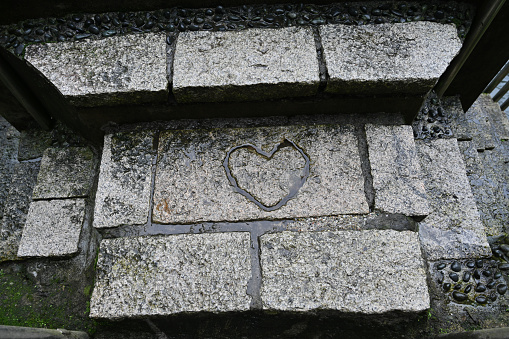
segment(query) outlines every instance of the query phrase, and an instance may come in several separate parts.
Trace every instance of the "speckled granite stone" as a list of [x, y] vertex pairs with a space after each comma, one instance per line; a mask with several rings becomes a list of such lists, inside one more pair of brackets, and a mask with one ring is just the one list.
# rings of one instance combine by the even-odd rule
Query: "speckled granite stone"
[[353, 313], [375, 314], [393, 311], [420, 312], [430, 307], [425, 269], [417, 234], [409, 231], [377, 230], [363, 231], [307, 232], [287, 232], [267, 234], [260, 237], [262, 278], [261, 296], [264, 309], [301, 312], [313, 310], [334, 310]]
[[447, 67], [455, 55], [459, 52], [461, 45], [455, 26], [425, 21], [416, 22], [372, 25], [324, 25], [319, 27], [320, 34], [324, 50], [324, 56], [330, 77], [326, 91], [335, 93], [372, 94], [392, 93], [425, 94], [430, 90]]
[[91, 301], [91, 309], [90, 316], [94, 318], [117, 318], [151, 316], [161, 316], [186, 312], [228, 312], [249, 310], [251, 298], [247, 293], [248, 283], [251, 277], [250, 236], [248, 232], [234, 232], [230, 233], [198, 234], [108, 239], [102, 241], [100, 248], [95, 285]]
[[62, 149], [54, 148], [49, 148], [45, 151], [42, 159], [36, 187], [33, 194], [33, 199], [47, 199], [62, 198], [85, 197], [89, 194], [94, 178], [94, 155], [90, 149], [86, 147], [71, 147]]
[[[160, 223], [186, 223], [206, 221], [231, 221], [287, 218], [347, 214], [367, 214], [369, 210], [366, 199], [357, 138], [352, 126], [319, 125], [306, 127], [302, 126], [201, 130], [166, 131], [161, 133], [154, 193], [153, 221]], [[280, 206], [276, 203], [293, 193], [293, 197]], [[253, 200], [269, 205], [267, 209], [260, 208]], [[306, 158], [309, 158], [309, 174], [306, 174]], [[271, 158], [261, 153], [274, 151]], [[254, 199], [246, 197], [247, 191]], [[293, 147], [288, 141], [295, 142]], [[236, 179], [237, 188], [233, 183]]]
[[167, 100], [168, 87], [166, 57], [166, 38], [164, 34], [149, 33], [118, 36], [100, 40], [88, 40], [77, 42], [65, 42], [29, 45], [26, 49], [25, 59], [29, 62], [51, 81], [73, 104], [80, 106], [131, 104], [156, 101], [163, 102]]
[[319, 69], [313, 33], [311, 27], [291, 27], [278, 29], [251, 29], [234, 32], [210, 32], [204, 31], [179, 33], [174, 60], [173, 83], [173, 91], [178, 102], [250, 101], [274, 98], [308, 96], [316, 93], [319, 85]]
[[426, 216], [429, 212], [429, 205], [422, 178], [422, 174], [414, 143], [412, 127], [407, 125], [399, 126], [387, 126], [366, 124], [366, 130], [369, 158], [373, 180], [373, 186], [375, 193], [375, 209], [390, 213], [398, 213], [410, 216]]
[[30, 206], [18, 251], [18, 257], [47, 257], [71, 255], [78, 252], [78, 245], [85, 214], [85, 199], [65, 199], [61, 200], [55, 199], [50, 201], [33, 201]]
[[429, 197], [431, 212], [425, 220], [419, 223], [419, 237], [425, 253], [428, 260], [455, 259], [491, 255], [491, 251], [487, 241], [484, 225], [482, 224], [466, 173], [464, 164], [456, 139], [438, 139], [431, 141], [416, 141], [417, 150], [424, 175], [425, 187]]
[[154, 132], [149, 131], [129, 132], [106, 135], [104, 145], [94, 212], [94, 227], [100, 228], [105, 227], [113, 227], [126, 224], [143, 224], [147, 222], [149, 213], [153, 155], [155, 155], [154, 142]]

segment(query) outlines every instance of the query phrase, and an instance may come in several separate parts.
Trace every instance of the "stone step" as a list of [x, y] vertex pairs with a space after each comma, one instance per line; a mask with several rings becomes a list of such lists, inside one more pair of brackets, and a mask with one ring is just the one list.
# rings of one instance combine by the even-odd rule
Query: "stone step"
[[[419, 314], [430, 307], [425, 270], [417, 234], [410, 231], [372, 230], [366, 231], [305, 232], [288, 232], [265, 234], [260, 237], [260, 252], [250, 250], [252, 240], [248, 232], [194, 234], [108, 239], [102, 241], [97, 266], [97, 276], [91, 302], [91, 317], [116, 319], [203, 312], [243, 312], [260, 308], [254, 300], [259, 296], [262, 309], [269, 311], [307, 312], [313, 310], [326, 310], [349, 314], [385, 314], [395, 311]], [[258, 285], [251, 282], [256, 279], [257, 261], [261, 268], [261, 281]], [[253, 261], [252, 255], [261, 257]]]
[[[28, 45], [25, 58], [44, 75], [78, 108], [78, 112], [89, 125], [101, 125], [110, 120], [121, 122], [187, 117], [226, 116], [305, 113], [307, 104], [322, 112], [336, 113], [340, 110], [365, 113], [374, 111], [399, 112], [410, 121], [427, 92], [431, 89], [461, 46], [455, 26], [425, 21], [376, 25], [366, 25], [361, 27], [336, 24], [323, 25], [317, 30], [309, 26], [268, 29], [255, 28], [229, 32], [187, 31], [167, 38], [161, 33], [150, 33], [110, 37], [106, 39]], [[128, 103], [148, 113], [146, 115], [119, 109]], [[287, 101], [276, 100], [270, 104], [266, 99], [294, 98], [302, 104], [288, 106]], [[108, 111], [93, 109], [104, 105], [119, 108]], [[168, 91], [177, 102], [168, 107]], [[222, 102], [220, 106], [199, 105], [203, 102]], [[257, 102], [254, 106], [247, 104], [239, 106], [239, 102]], [[150, 108], [136, 104], [153, 103]], [[366, 95], [374, 100], [365, 100]]]

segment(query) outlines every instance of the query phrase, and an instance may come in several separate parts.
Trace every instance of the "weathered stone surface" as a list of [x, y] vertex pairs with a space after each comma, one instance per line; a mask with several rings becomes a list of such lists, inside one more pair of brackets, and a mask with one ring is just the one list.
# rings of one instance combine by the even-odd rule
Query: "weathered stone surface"
[[453, 136], [459, 141], [468, 140], [472, 140], [472, 127], [469, 122], [462, 107], [461, 101], [458, 95], [455, 97], [444, 97], [441, 99], [441, 103], [452, 129]]
[[[493, 149], [499, 142], [498, 138], [496, 134], [496, 129], [487, 108], [485, 97], [482, 96], [475, 101], [465, 114], [464, 121], [472, 136], [472, 140], [476, 146], [477, 150], [482, 151], [486, 149]], [[487, 99], [489, 99], [488, 95]]]
[[94, 226], [98, 228], [105, 227], [113, 227], [126, 224], [143, 224], [148, 221], [153, 157], [155, 153], [153, 142], [155, 132], [149, 131], [129, 132], [106, 135], [100, 169], [100, 173], [96, 198], [94, 214]]
[[[153, 220], [160, 223], [184, 223], [206, 221], [231, 221], [261, 219], [272, 219], [347, 214], [364, 214], [369, 212], [365, 194], [357, 141], [353, 128], [349, 126], [327, 125], [305, 127], [297, 126], [281, 127], [168, 131], [161, 133], [155, 182]], [[273, 156], [268, 161], [271, 151]]]
[[438, 139], [430, 142], [420, 141], [416, 142], [421, 164], [424, 174], [426, 190], [430, 199], [431, 212], [425, 220], [419, 224], [419, 237], [428, 260], [452, 259], [491, 255], [491, 251], [487, 241], [484, 227], [481, 221], [465, 170], [465, 166], [456, 139]]
[[487, 184], [492, 190], [493, 194], [488, 202], [490, 205], [493, 217], [497, 223], [503, 225], [504, 229], [497, 229], [492, 235], [500, 235], [503, 233], [507, 232], [509, 221], [509, 165], [504, 156], [505, 148], [501, 145], [492, 150], [486, 150], [483, 152], [479, 153], [480, 158], [484, 167], [484, 172], [487, 178]]
[[493, 128], [495, 136], [497, 139], [497, 145], [500, 139], [509, 140], [509, 121], [508, 117], [505, 112], [500, 109], [499, 103], [494, 102], [489, 94], [481, 94], [477, 100], [478, 104], [484, 108]]
[[474, 143], [471, 141], [463, 141], [458, 143], [459, 148], [463, 156], [466, 168], [466, 173], [469, 180], [473, 195], [476, 202], [480, 217], [488, 235], [497, 235], [502, 233], [504, 229], [503, 221], [494, 217], [497, 208], [500, 205], [498, 199], [494, 193], [494, 182], [486, 176], [484, 165]]
[[399, 213], [410, 216], [426, 216], [429, 212], [428, 199], [424, 187], [421, 170], [415, 147], [412, 128], [408, 125], [398, 126], [387, 126], [366, 124], [366, 130], [367, 142], [375, 195], [375, 209], [391, 213]]
[[13, 260], [17, 259], [18, 248], [32, 196], [32, 192], [35, 185], [39, 166], [39, 162], [31, 162], [29, 163], [22, 163], [16, 164], [14, 170], [6, 201], [4, 207], [4, 213], [0, 230], [0, 261]]
[[18, 257], [43, 257], [62, 256], [74, 254], [78, 252], [78, 243], [84, 219], [85, 211], [85, 199], [66, 199], [64, 200], [38, 201], [33, 201], [30, 206], [18, 251]]
[[17, 162], [17, 153], [19, 141], [19, 132], [7, 122], [4, 118], [0, 116], [0, 193], [0, 225], [3, 214], [4, 205], [6, 201], [9, 188], [15, 165]]
[[291, 27], [278, 29], [251, 29], [234, 32], [210, 32], [204, 31], [179, 33], [174, 60], [173, 91], [178, 102], [205, 102], [259, 100], [272, 98], [293, 97], [312, 95], [316, 93], [319, 85], [319, 70], [312, 28]]
[[287, 232], [267, 234], [260, 237], [262, 279], [261, 296], [264, 310], [303, 311], [321, 309], [370, 314], [393, 311], [418, 312], [430, 308], [425, 271], [417, 234], [409, 231], [400, 232], [391, 230], [382, 231], [372, 230], [368, 231], [308, 232]]
[[89, 40], [78, 42], [65, 42], [29, 45], [26, 49], [25, 59], [42, 73], [75, 105], [82, 106], [110, 105], [139, 103], [156, 101], [163, 102], [167, 99], [168, 85], [166, 74], [166, 49], [165, 34], [149, 34], [124, 35], [101, 40]]
[[47, 199], [62, 198], [85, 197], [89, 194], [94, 178], [94, 155], [90, 148], [84, 147], [72, 147], [64, 149], [54, 148], [49, 148], [45, 151], [42, 159], [36, 187], [34, 188], [33, 199]]
[[77, 331], [71, 331], [63, 329], [52, 329], [38, 328], [28, 327], [10, 326], [0, 325], [0, 337], [5, 338], [13, 338], [22, 339], [37, 338], [60, 339], [89, 339], [89, 335], [85, 332]]
[[350, 25], [324, 25], [319, 27], [325, 59], [330, 77], [326, 90], [327, 92], [365, 94], [392, 93], [423, 94], [429, 91], [461, 48], [461, 44], [455, 26], [441, 24], [425, 21], [404, 23], [354, 26]]
[[52, 146], [52, 137], [50, 132], [42, 130], [36, 129], [28, 129], [20, 132], [20, 136], [18, 156], [18, 160], [20, 161], [36, 159], [41, 157], [46, 149]]
[[234, 232], [230, 233], [201, 234], [107, 239], [102, 241], [100, 248], [95, 286], [91, 301], [91, 318], [115, 318], [163, 315], [185, 312], [216, 312], [245, 311], [249, 309], [251, 298], [247, 293], [248, 283], [251, 277], [250, 236], [248, 232]]

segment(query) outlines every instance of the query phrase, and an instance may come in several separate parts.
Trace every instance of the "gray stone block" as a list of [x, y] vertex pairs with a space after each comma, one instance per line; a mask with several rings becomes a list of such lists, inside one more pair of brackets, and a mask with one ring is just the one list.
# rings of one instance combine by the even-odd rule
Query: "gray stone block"
[[496, 130], [486, 107], [485, 101], [481, 99], [476, 100], [469, 109], [465, 112], [464, 121], [463, 122], [470, 131], [474, 143], [478, 151], [482, 151], [486, 149], [493, 149], [499, 142], [496, 135]]
[[465, 170], [465, 166], [456, 139], [439, 139], [428, 142], [424, 141], [417, 141], [416, 143], [422, 168], [424, 173], [425, 185], [430, 201], [431, 212], [426, 219], [419, 224], [419, 237], [428, 260], [454, 259], [484, 256], [490, 256], [491, 252], [486, 236], [485, 229], [481, 221]]
[[94, 318], [116, 318], [150, 316], [161, 316], [186, 312], [228, 312], [249, 310], [251, 298], [247, 293], [248, 284], [251, 277], [250, 234], [246, 232], [176, 235], [168, 236], [107, 239], [102, 241], [100, 248], [95, 285], [91, 301], [91, 309], [90, 316]]
[[41, 157], [46, 149], [52, 146], [52, 141], [53, 143], [51, 132], [37, 129], [28, 129], [21, 132], [19, 144], [18, 160], [21, 161], [36, 159]]
[[506, 232], [509, 224], [509, 166], [507, 162], [505, 162], [504, 155], [505, 147], [499, 146], [492, 150], [488, 150], [478, 153], [484, 167], [484, 172], [487, 178], [487, 183], [493, 193], [490, 200], [492, 215], [498, 224], [504, 225], [502, 229], [497, 229], [495, 233], [490, 235], [500, 235]]
[[428, 309], [430, 305], [425, 269], [417, 234], [409, 231], [377, 230], [364, 231], [308, 232], [287, 232], [267, 234], [260, 237], [262, 279], [261, 296], [264, 309], [285, 311], [334, 310], [351, 313], [375, 314], [393, 311], [418, 312]]
[[93, 152], [87, 147], [72, 147], [64, 149], [54, 148], [49, 148], [45, 151], [42, 159], [36, 187], [34, 188], [33, 199], [44, 199], [65, 198], [84, 197], [88, 196], [93, 183], [95, 165]]
[[366, 124], [366, 132], [371, 172], [373, 179], [373, 186], [375, 193], [375, 209], [385, 212], [403, 214], [409, 216], [426, 216], [429, 212], [429, 205], [422, 178], [422, 173], [417, 155], [411, 126], [387, 126]]
[[500, 206], [499, 199], [495, 194], [496, 188], [493, 180], [486, 175], [484, 165], [473, 141], [463, 141], [458, 143], [459, 148], [463, 156], [466, 168], [466, 173], [469, 180], [473, 195], [476, 202], [481, 220], [484, 225], [488, 235], [499, 235], [504, 232], [504, 225], [503, 221], [495, 217], [496, 209]]
[[505, 112], [500, 109], [499, 103], [494, 102], [489, 94], [481, 94], [477, 100], [478, 103], [483, 106], [494, 130], [497, 143], [498, 144], [501, 139], [508, 140], [509, 138], [509, 121], [508, 117]]
[[85, 211], [85, 199], [66, 199], [64, 200], [38, 201], [33, 201], [30, 206], [18, 251], [18, 257], [47, 257], [71, 255], [78, 252], [78, 244], [84, 219]]
[[75, 105], [84, 106], [130, 104], [156, 101], [161, 102], [166, 102], [168, 90], [165, 34], [146, 33], [140, 34], [119, 36], [100, 40], [88, 40], [77, 42], [65, 42], [30, 45], [26, 47], [25, 59], [29, 62], [43, 74]]
[[380, 94], [384, 93], [413, 94], [424, 94], [432, 88], [451, 61], [461, 48], [461, 44], [454, 25], [447, 25], [425, 21], [417, 22], [358, 26], [346, 25], [324, 25], [319, 27], [324, 52], [324, 56], [330, 77], [326, 91], [345, 94]]
[[182, 103], [191, 102], [243, 101], [305, 96], [316, 94], [319, 83], [319, 67], [313, 33], [311, 27], [290, 27], [278, 29], [251, 29], [234, 32], [184, 32], [179, 34], [174, 58], [173, 81], [173, 91], [177, 101]]
[[37, 175], [39, 168], [39, 162], [32, 162], [28, 163], [20, 163], [15, 166], [12, 178], [4, 208], [4, 212], [0, 230], [0, 261], [13, 260], [18, 260], [17, 254], [20, 240], [21, 240], [23, 229], [31, 200], [33, 189], [36, 183]]
[[461, 101], [458, 95], [455, 97], [442, 97], [441, 102], [442, 106], [450, 123], [453, 134], [454, 137], [459, 140], [457, 141], [472, 140], [472, 128], [471, 124], [466, 117], [465, 113], [462, 107]]
[[104, 145], [94, 212], [94, 227], [100, 228], [105, 227], [113, 227], [121, 225], [144, 224], [148, 221], [152, 172], [152, 162], [155, 155], [154, 142], [154, 132], [149, 131], [129, 132], [106, 135]]
[[255, 128], [168, 131], [161, 133], [154, 193], [153, 221], [160, 223], [191, 223], [205, 221], [229, 221], [289, 218], [346, 214], [367, 214], [369, 210], [366, 199], [357, 139], [354, 128], [350, 126], [319, 125], [306, 127], [300, 126]]

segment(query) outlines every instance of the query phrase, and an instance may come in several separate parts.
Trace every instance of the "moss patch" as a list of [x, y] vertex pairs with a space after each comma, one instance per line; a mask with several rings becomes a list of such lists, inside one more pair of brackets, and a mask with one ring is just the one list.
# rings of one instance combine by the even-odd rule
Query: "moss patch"
[[96, 326], [95, 322], [89, 318], [89, 296], [82, 293], [84, 287], [78, 288], [82, 281], [69, 281], [56, 277], [48, 284], [41, 285], [29, 277], [23, 264], [15, 264], [11, 263], [0, 265], [0, 301], [0, 325], [48, 328], [63, 328], [93, 333]]

